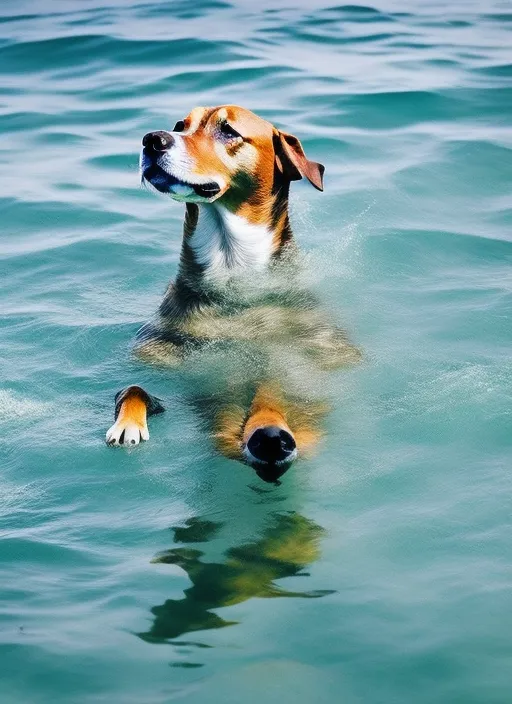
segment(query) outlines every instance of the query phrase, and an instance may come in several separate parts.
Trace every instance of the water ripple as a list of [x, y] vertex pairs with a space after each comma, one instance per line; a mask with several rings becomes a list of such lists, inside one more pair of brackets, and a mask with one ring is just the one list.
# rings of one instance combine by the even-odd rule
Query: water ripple
[[[510, 494], [512, 135], [512, 13], [504, 2], [411, 3], [406, 10], [390, 0], [361, 5], [261, 0], [161, 1], [21, 0], [0, 6], [1, 359], [3, 377], [0, 391], [1, 589], [2, 702], [63, 702], [273, 701], [418, 702], [508, 704], [510, 698], [508, 572]], [[169, 128], [195, 105], [244, 104], [300, 138], [308, 155], [326, 164], [326, 191], [320, 195], [302, 183], [292, 184], [292, 219], [298, 242], [307, 253], [308, 281], [364, 350], [365, 363], [349, 374], [312, 380], [337, 400], [319, 456], [299, 464], [282, 488], [260, 487], [238, 464], [216, 457], [182, 396], [184, 380], [140, 365], [129, 357], [130, 338], [156, 307], [179, 262], [182, 208], [140, 190], [137, 167], [141, 135], [154, 128]], [[134, 381], [165, 397], [169, 412], [154, 420], [151, 442], [134, 452], [113, 452], [102, 446], [116, 391]], [[213, 377], [219, 360], [204, 360], [196, 384]]]

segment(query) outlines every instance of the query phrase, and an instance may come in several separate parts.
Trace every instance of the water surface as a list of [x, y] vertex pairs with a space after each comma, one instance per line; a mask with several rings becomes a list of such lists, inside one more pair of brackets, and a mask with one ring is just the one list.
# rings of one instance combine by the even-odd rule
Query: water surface
[[[507, 1], [403, 4], [384, 0], [366, 6], [302, 2], [67, 0], [5, 0], [0, 7], [1, 378], [0, 383], [0, 628], [2, 704], [218, 702], [335, 702], [370, 704], [509, 704], [511, 693], [510, 541], [511, 445], [512, 4]], [[297, 463], [279, 487], [264, 485], [249, 468], [216, 456], [182, 394], [179, 376], [139, 365], [127, 353], [136, 329], [152, 314], [178, 264], [182, 207], [139, 190], [137, 163], [141, 135], [153, 129], [170, 128], [193, 107], [229, 102], [245, 105], [300, 138], [311, 157], [326, 164], [326, 190], [322, 195], [303, 183], [293, 185], [293, 227], [309, 262], [309, 283], [365, 353], [364, 363], [347, 373], [328, 375], [320, 381], [337, 401], [317, 457]], [[167, 400], [168, 413], [153, 419], [149, 444], [126, 453], [103, 446], [115, 391], [135, 381]]]

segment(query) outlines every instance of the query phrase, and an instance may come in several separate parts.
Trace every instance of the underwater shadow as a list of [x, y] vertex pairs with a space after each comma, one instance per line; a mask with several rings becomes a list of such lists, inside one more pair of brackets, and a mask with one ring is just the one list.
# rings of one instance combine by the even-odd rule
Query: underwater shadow
[[[292, 591], [280, 587], [275, 581], [287, 577], [310, 576], [303, 570], [320, 557], [319, 542], [325, 531], [322, 527], [297, 513], [274, 514], [259, 540], [225, 550], [223, 562], [206, 562], [202, 560], [204, 553], [197, 548], [179, 547], [161, 553], [152, 562], [176, 565], [185, 570], [192, 584], [184, 593], [184, 599], [168, 599], [162, 604], [151, 608], [154, 619], [150, 629], [137, 635], [146, 642], [159, 643], [169, 642], [187, 633], [227, 627], [239, 623], [219, 616], [213, 610], [237, 604], [255, 597], [264, 598], [296, 597], [301, 598], [319, 598], [335, 592], [333, 590]], [[207, 541], [214, 536], [222, 524], [196, 518], [188, 521], [187, 526], [173, 528], [176, 541], [192, 543]]]

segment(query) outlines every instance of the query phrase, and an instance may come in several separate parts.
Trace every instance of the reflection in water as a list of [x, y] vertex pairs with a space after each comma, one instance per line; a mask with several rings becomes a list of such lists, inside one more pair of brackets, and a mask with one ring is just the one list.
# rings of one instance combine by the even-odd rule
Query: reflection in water
[[[304, 591], [290, 591], [275, 585], [275, 580], [298, 575], [307, 576], [302, 570], [319, 558], [319, 540], [325, 531], [320, 526], [296, 513], [274, 515], [260, 540], [228, 549], [223, 562], [202, 562], [203, 552], [192, 548], [175, 548], [159, 555], [154, 562], [178, 565], [185, 570], [193, 585], [184, 591], [184, 599], [168, 600], [163, 604], [151, 609], [155, 618], [149, 631], [138, 635], [147, 642], [164, 642], [190, 632], [224, 627], [238, 623], [224, 619], [211, 610], [236, 604], [254, 597], [291, 597], [316, 598], [333, 593], [332, 590]], [[183, 542], [197, 542], [211, 538], [220, 524], [193, 518], [185, 528], [174, 528], [176, 538]]]
[[[189, 543], [197, 543], [206, 542], [215, 536], [215, 534], [222, 525], [221, 523], [193, 517], [187, 520], [184, 527], [180, 526], [173, 527], [174, 537], [176, 542]], [[152, 562], [165, 562], [167, 561], [157, 558]]]

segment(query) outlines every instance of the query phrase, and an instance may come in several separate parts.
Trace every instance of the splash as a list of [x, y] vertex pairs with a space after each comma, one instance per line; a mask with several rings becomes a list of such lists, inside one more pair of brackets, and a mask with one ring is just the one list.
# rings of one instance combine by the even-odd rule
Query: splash
[[35, 418], [40, 417], [46, 414], [50, 408], [50, 404], [41, 401], [37, 401], [21, 397], [10, 390], [6, 389], [0, 389], [0, 421], [10, 420], [14, 417], [21, 418]]

